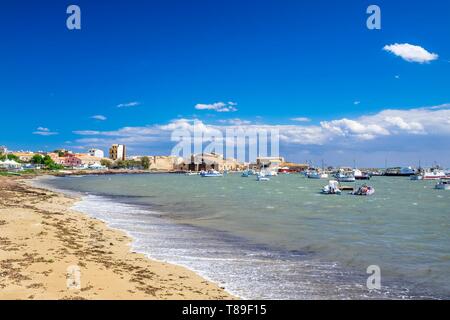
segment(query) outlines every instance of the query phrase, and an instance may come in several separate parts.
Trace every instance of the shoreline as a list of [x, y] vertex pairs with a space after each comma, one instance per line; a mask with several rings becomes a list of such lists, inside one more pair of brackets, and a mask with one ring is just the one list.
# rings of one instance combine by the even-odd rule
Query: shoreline
[[[132, 239], [124, 232], [111, 228], [104, 222], [70, 208], [80, 199], [40, 187], [31, 187], [23, 177], [0, 177], [0, 191], [2, 195], [0, 199], [0, 265], [2, 271], [0, 275], [0, 299], [146, 299], [191, 300], [206, 299], [220, 300], [236, 298], [217, 285], [203, 278], [194, 272], [181, 266], [150, 259], [144, 255], [131, 251]], [[68, 285], [68, 279], [77, 278], [78, 271], [80, 275], [80, 285]]]

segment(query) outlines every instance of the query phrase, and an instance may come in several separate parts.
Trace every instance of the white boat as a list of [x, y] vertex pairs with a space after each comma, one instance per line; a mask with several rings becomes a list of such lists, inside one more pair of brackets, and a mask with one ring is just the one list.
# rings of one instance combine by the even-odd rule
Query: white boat
[[342, 192], [339, 187], [339, 182], [335, 180], [330, 180], [328, 185], [327, 185], [323, 187], [322, 192], [324, 194], [341, 194]]
[[375, 189], [373, 187], [364, 185], [359, 188], [355, 191], [351, 193], [354, 195], [365, 196], [369, 196], [374, 194], [375, 193]]
[[257, 181], [270, 181], [270, 178], [268, 177], [263, 173], [259, 173], [258, 175], [257, 173]]
[[325, 173], [321, 173], [317, 171], [312, 171], [307, 174], [307, 178], [312, 179], [325, 179], [329, 178], [329, 175]]
[[196, 172], [188, 171], [190, 172], [186, 172], [185, 175], [189, 176], [198, 175], [200, 174]]
[[430, 169], [432, 170], [428, 170], [423, 173], [423, 179], [426, 180], [437, 180], [442, 179], [447, 177], [446, 173], [442, 170], [434, 168]]
[[354, 175], [353, 174], [340, 172], [336, 176], [337, 181], [340, 182], [355, 182], [356, 180]]
[[450, 190], [450, 180], [448, 179], [444, 179], [446, 180], [441, 180], [437, 185], [436, 183], [435, 189], [442, 190]]
[[265, 174], [263, 175], [268, 176], [278, 176], [278, 173], [275, 171], [267, 171], [263, 173]]
[[356, 180], [370, 180], [371, 177], [370, 176], [368, 173], [363, 173], [361, 170], [357, 169], [353, 169], [353, 176], [354, 176]]
[[424, 178], [422, 174], [416, 174], [418, 175], [414, 175], [410, 176], [410, 180], [416, 181], [423, 180], [423, 178]]
[[200, 174], [203, 177], [223, 177], [223, 173], [222, 175], [220, 172], [213, 170], [208, 170], [210, 171], [205, 171]]

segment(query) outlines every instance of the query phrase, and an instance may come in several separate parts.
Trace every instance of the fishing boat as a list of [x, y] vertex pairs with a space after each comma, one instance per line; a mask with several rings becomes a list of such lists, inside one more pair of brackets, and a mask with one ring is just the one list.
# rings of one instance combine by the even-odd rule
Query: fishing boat
[[437, 180], [442, 179], [447, 177], [446, 173], [442, 170], [437, 168], [433, 168], [429, 170], [428, 170], [423, 173], [423, 179], [426, 180]]
[[244, 171], [241, 175], [241, 177], [249, 177], [249, 175], [248, 171]]
[[340, 172], [335, 175], [337, 176], [335, 176], [338, 182], [355, 182], [356, 180], [354, 175], [350, 173]]
[[336, 194], [340, 195], [342, 193], [341, 189], [340, 191], [339, 182], [335, 180], [330, 180], [328, 185], [324, 186], [322, 189], [322, 193], [325, 194]]
[[356, 180], [370, 180], [371, 176], [367, 173], [360, 171], [362, 170], [357, 169], [353, 169], [353, 176], [354, 176]]
[[350, 194], [361, 196], [369, 196], [374, 194], [375, 193], [375, 189], [371, 186], [364, 185], [360, 187], [355, 191]]
[[209, 171], [204, 171], [199, 174], [203, 177], [223, 177], [223, 174], [215, 170], [207, 170]]
[[442, 190], [450, 190], [450, 179], [443, 179], [438, 183], [436, 184], [435, 189]]
[[188, 176], [198, 175], [200, 173], [189, 171], [184, 174]]

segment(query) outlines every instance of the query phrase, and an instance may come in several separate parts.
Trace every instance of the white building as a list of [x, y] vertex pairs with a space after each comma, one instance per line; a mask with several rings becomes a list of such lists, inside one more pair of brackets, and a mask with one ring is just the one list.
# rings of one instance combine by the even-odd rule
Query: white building
[[102, 150], [98, 149], [91, 149], [88, 151], [88, 155], [92, 157], [103, 158], [104, 158], [104, 152]]

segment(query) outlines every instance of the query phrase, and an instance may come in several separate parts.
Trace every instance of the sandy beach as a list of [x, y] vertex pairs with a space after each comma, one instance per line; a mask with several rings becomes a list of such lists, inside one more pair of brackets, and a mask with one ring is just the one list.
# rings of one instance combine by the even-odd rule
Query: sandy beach
[[234, 299], [231, 295], [215, 284], [207, 281], [191, 271], [182, 267], [151, 260], [143, 255], [131, 251], [130, 247], [131, 239], [122, 232], [109, 228], [102, 222], [70, 209], [77, 199], [43, 189], [31, 187], [18, 177], [0, 177], [0, 299]]

